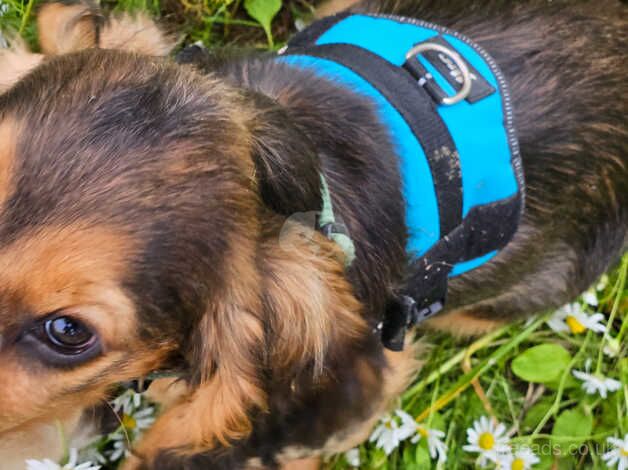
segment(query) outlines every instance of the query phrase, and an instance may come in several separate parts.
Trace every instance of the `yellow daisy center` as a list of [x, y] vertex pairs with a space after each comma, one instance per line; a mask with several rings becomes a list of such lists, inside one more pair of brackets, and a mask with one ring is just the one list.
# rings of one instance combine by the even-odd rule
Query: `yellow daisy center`
[[513, 461], [511, 466], [511, 470], [525, 470], [525, 463], [522, 458], [518, 458]]
[[417, 431], [422, 437], [426, 438], [430, 435], [429, 434], [428, 430], [423, 427], [419, 426], [418, 428], [417, 426]]
[[487, 432], [486, 432], [482, 434], [481, 433], [478, 443], [480, 448], [484, 450], [490, 450], [494, 447], [495, 441], [494, 437], [491, 433]]
[[392, 423], [391, 421], [387, 421], [386, 423], [385, 421], [385, 426], [387, 429], [391, 429], [393, 428]]
[[568, 326], [573, 334], [579, 334], [584, 332], [587, 328], [575, 317], [571, 315], [570, 315], [566, 317], [565, 321]]
[[620, 455], [623, 457], [628, 457], [628, 448], [620, 448]]
[[122, 425], [127, 429], [132, 430], [136, 428], [137, 424], [136, 420], [131, 416], [126, 414], [125, 413], [122, 419]]

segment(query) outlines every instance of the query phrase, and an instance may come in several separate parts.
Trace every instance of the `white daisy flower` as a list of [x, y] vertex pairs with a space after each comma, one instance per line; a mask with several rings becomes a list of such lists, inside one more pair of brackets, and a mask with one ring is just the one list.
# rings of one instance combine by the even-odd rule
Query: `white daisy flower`
[[421, 438], [426, 438], [427, 440], [429, 452], [432, 459], [436, 459], [440, 462], [446, 462], [447, 458], [448, 447], [443, 440], [445, 436], [445, 432], [435, 429], [430, 429], [419, 425], [417, 428], [417, 434], [412, 438], [411, 442], [414, 443], [420, 442]]
[[392, 415], [388, 415], [381, 419], [379, 424], [372, 433], [369, 439], [370, 442], [375, 442], [375, 446], [384, 450], [387, 456], [397, 447], [401, 441], [400, 437], [399, 425]]
[[129, 414], [133, 413], [136, 409], [140, 408], [142, 404], [142, 394], [138, 393], [131, 389], [128, 389], [123, 393], [112, 401], [111, 400], [111, 404], [115, 412], [119, 413], [122, 412], [125, 414]]
[[0, 17], [4, 16], [9, 10], [9, 5], [0, 0]]
[[113, 444], [113, 449], [106, 451], [107, 456], [110, 462], [114, 463], [122, 459], [122, 458], [126, 458], [130, 456], [130, 452], [128, 448], [127, 441], [122, 439], [120, 440], [116, 440]]
[[502, 470], [529, 470], [536, 464], [540, 462], [539, 457], [527, 447], [521, 447], [515, 451], [504, 454], [498, 457], [497, 469]]
[[612, 466], [616, 466], [617, 470], [628, 470], [628, 434], [626, 434], [623, 439], [612, 437], [608, 438], [607, 442], [615, 447], [615, 448], [603, 454], [602, 458], [605, 462], [608, 468]]
[[505, 426], [493, 419], [490, 419], [483, 415], [480, 419], [474, 422], [472, 428], [467, 429], [468, 445], [463, 446], [463, 449], [468, 452], [476, 452], [480, 454], [480, 466], [488, 461], [497, 462], [501, 454], [508, 453], [510, 449], [508, 444], [509, 440], [505, 434], [506, 430]]
[[78, 463], [78, 451], [72, 447], [69, 452], [69, 458], [67, 463], [63, 465], [58, 464], [48, 459], [40, 460], [29, 459], [25, 461], [26, 465], [26, 470], [98, 470], [102, 467], [95, 465], [91, 462]]
[[142, 431], [149, 428], [153, 424], [155, 420], [154, 414], [155, 410], [154, 407], [148, 407], [130, 414], [124, 414], [122, 418], [122, 424], [127, 431], [133, 431], [135, 432]]
[[352, 466], [353, 467], [359, 467], [360, 465], [360, 452], [358, 448], [353, 448], [346, 452], [345, 453], [345, 459], [347, 460], [348, 464]]
[[582, 299], [586, 304], [591, 306], [596, 308], [599, 304], [599, 302], [596, 289], [594, 288], [590, 288], [581, 295]]
[[423, 438], [427, 439], [428, 447], [431, 458], [440, 461], [445, 462], [447, 457], [447, 447], [443, 440], [445, 433], [436, 429], [431, 429], [417, 423], [415, 419], [407, 413], [399, 409], [396, 414], [401, 418], [402, 422], [400, 429], [403, 430], [403, 435], [412, 436], [411, 443], [417, 443]]
[[557, 332], [566, 332], [574, 334], [579, 334], [584, 332], [589, 329], [597, 333], [604, 333], [607, 327], [601, 322], [605, 318], [603, 314], [597, 313], [590, 315], [584, 312], [580, 304], [576, 303], [572, 303], [564, 306], [557, 310], [550, 318], [547, 322], [551, 329]]
[[[388, 415], [381, 419], [379, 426], [376, 427], [368, 441], [375, 442], [376, 447], [383, 449], [388, 456], [394, 449], [398, 447], [399, 443], [415, 434], [415, 423], [412, 417], [402, 410], [397, 410], [394, 414]], [[396, 418], [397, 417], [401, 418], [401, 425]]]
[[591, 362], [589, 358], [585, 363], [585, 371], [572, 370], [574, 376], [583, 382], [581, 386], [587, 394], [593, 395], [594, 394], [599, 393], [602, 398], [606, 398], [609, 391], [610, 393], [615, 392], [621, 388], [621, 382], [604, 376], [600, 374], [593, 374], [589, 373]]

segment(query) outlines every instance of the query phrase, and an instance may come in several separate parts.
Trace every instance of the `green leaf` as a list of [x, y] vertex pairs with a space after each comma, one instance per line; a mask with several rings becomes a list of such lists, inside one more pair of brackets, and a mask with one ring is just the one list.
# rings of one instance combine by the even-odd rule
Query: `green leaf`
[[526, 431], [533, 431], [550, 409], [554, 401], [552, 397], [545, 397], [530, 408], [527, 412], [523, 420], [523, 429]]
[[281, 8], [282, 4], [282, 0], [244, 0], [244, 7], [249, 15], [261, 25], [266, 33], [270, 48], [273, 48], [273, 40], [271, 28], [271, 22]]
[[406, 470], [423, 470], [430, 467], [430, 458], [427, 449], [422, 449], [419, 445], [415, 448], [410, 445], [406, 445], [403, 452], [403, 468]]
[[567, 410], [560, 414], [556, 420], [552, 432], [552, 437], [569, 437], [574, 439], [568, 441], [555, 439], [555, 443], [561, 448], [562, 453], [568, 453], [584, 443], [591, 433], [593, 426], [593, 417], [585, 413], [579, 409]]
[[566, 349], [559, 345], [553, 344], [543, 344], [528, 349], [516, 357], [512, 362], [511, 367], [515, 375], [528, 382], [543, 383], [551, 382], [558, 379], [569, 365], [571, 359], [571, 355]]
[[431, 458], [426, 444], [421, 443], [421, 445], [418, 445], [415, 450], [415, 456], [416, 468], [421, 470], [428, 469], [432, 467]]

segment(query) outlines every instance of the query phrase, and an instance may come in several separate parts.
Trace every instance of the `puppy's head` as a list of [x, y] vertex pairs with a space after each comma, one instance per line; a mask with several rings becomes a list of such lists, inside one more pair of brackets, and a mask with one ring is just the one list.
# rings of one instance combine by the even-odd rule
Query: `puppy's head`
[[[253, 253], [251, 239], [256, 237], [251, 161], [239, 108], [232, 101], [232, 92], [220, 84], [154, 60], [116, 52], [95, 51], [60, 57], [44, 64], [0, 98], [0, 397], [0, 433], [34, 420], [55, 418], [79, 404], [87, 404], [102, 397], [103, 391], [118, 381], [140, 376], [173, 360], [174, 355], [204, 355], [186, 347], [199, 321], [235, 283], [246, 289], [255, 279], [239, 269]], [[244, 294], [231, 297], [235, 307], [255, 307]], [[246, 312], [234, 321], [246, 321]]]
[[[321, 251], [299, 241], [299, 230], [281, 236], [292, 238], [290, 252], [281, 251], [276, 239], [283, 219], [280, 213], [308, 209], [308, 203], [320, 204], [318, 169], [305, 165], [301, 140], [284, 135], [289, 126], [271, 125], [263, 118], [285, 119], [265, 98], [248, 99], [220, 81], [156, 59], [119, 52], [92, 50], [58, 57], [45, 62], [0, 97], [0, 391], [0, 435], [38, 421], [50, 421], [102, 399], [113, 385], [171, 365], [184, 369], [190, 395], [159, 420], [138, 451], [149, 459], [164, 449], [192, 453], [245, 436], [250, 429], [249, 411], [266, 409], [262, 378], [281, 369], [288, 383], [301, 369], [321, 370], [328, 346], [365, 333], [360, 307], [344, 277], [338, 249], [317, 233], [312, 237]], [[299, 159], [285, 157], [289, 151], [296, 152], [302, 161], [300, 178], [272, 177]], [[292, 194], [289, 204], [271, 204], [274, 194]]]

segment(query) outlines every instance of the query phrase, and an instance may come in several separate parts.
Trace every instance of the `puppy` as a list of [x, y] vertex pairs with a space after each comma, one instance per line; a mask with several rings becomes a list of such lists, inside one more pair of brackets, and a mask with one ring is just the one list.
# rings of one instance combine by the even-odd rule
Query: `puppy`
[[[316, 466], [315, 457], [345, 450], [365, 439], [376, 419], [415, 376], [421, 343], [408, 341], [403, 352], [384, 348], [377, 326], [408, 278], [407, 228], [398, 156], [371, 103], [357, 92], [269, 55], [228, 58], [203, 53], [188, 60], [194, 65], [178, 65], [166, 58], [171, 43], [147, 18], [103, 18], [98, 10], [84, 5], [49, 4], [41, 10], [39, 24], [43, 55], [30, 54], [23, 46], [0, 52], [0, 251], [0, 441], [18, 469], [20, 457], [37, 457], [35, 448], [19, 453], [52, 423], [63, 422], [70, 431], [120, 383], [166, 369], [177, 374], [176, 395], [124, 465], [124, 469], [263, 468]], [[525, 177], [525, 212], [513, 240], [485, 265], [449, 280], [445, 308], [427, 326], [469, 336], [571, 300], [612, 264], [626, 247], [628, 216], [627, 134], [625, 124], [625, 6], [612, 1], [563, 6], [561, 2], [506, 5], [501, 2], [443, 2], [427, 1], [356, 6], [431, 21], [464, 33], [490, 52], [510, 84]], [[322, 208], [321, 174], [326, 181], [336, 217], [343, 222], [356, 250], [351, 265], [340, 245], [302, 221]], [[46, 446], [58, 446], [50, 432]]]

